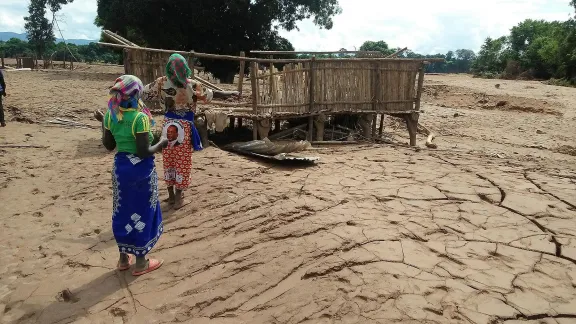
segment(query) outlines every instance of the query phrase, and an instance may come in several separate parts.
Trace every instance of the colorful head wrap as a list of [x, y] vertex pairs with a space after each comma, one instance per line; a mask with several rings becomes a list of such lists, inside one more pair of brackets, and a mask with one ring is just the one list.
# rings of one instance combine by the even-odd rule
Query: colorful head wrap
[[182, 55], [178, 54], [172, 54], [170, 57], [166, 66], [166, 77], [175, 85], [180, 88], [185, 88], [189, 81], [189, 79], [192, 75], [192, 71], [188, 65], [187, 61]]
[[130, 103], [130, 108], [136, 108], [149, 116], [149, 117], [153, 125], [152, 115], [149, 110], [140, 99], [144, 87], [140, 79], [132, 75], [123, 75], [116, 79], [115, 83], [110, 90], [111, 97], [108, 103], [108, 107], [113, 121], [115, 123], [122, 119], [122, 114], [120, 107]]

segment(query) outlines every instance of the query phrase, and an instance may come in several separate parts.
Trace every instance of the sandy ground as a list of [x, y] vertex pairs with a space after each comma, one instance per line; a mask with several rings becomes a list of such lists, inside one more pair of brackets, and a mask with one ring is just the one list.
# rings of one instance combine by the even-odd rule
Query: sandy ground
[[[166, 259], [166, 265], [152, 274], [138, 278], [115, 271], [117, 252], [111, 230], [111, 168], [113, 155], [102, 147], [98, 130], [50, 127], [43, 122], [54, 117], [71, 118], [97, 126], [90, 118], [91, 109], [104, 107], [109, 84], [122, 71], [116, 67], [93, 67], [84, 71], [6, 72], [9, 96], [5, 102], [8, 126], [0, 129], [0, 145], [13, 144], [47, 146], [43, 148], [0, 148], [0, 219], [1, 223], [0, 312], [1, 323], [397, 323], [576, 323], [576, 198], [575, 115], [576, 89], [547, 86], [540, 83], [472, 79], [466, 76], [427, 76], [421, 122], [437, 134], [438, 150], [424, 149], [424, 137], [419, 137], [420, 150], [398, 145], [364, 145], [314, 150], [322, 159], [315, 167], [289, 169], [250, 160], [210, 148], [194, 155], [193, 187], [187, 192], [188, 203], [181, 211], [165, 211], [166, 232], [151, 255]], [[405, 128], [388, 129], [398, 142], [407, 143]], [[72, 296], [60, 292], [70, 289]]]

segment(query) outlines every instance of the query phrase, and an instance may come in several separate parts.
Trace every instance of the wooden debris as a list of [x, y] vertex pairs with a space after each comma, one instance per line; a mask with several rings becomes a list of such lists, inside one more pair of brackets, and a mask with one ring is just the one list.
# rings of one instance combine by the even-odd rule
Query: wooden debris
[[312, 141], [311, 143], [314, 145], [345, 145], [354, 144], [358, 144], [361, 142], [355, 141]]
[[47, 122], [51, 124], [53, 124], [71, 127], [89, 129], [93, 129], [100, 128], [94, 126], [74, 121], [66, 119], [60, 118], [55, 118], [55, 120], [48, 120]]
[[437, 144], [433, 143], [432, 142], [435, 137], [435, 135], [431, 133], [430, 133], [427, 138], [426, 143], [426, 147], [434, 149], [437, 149]]
[[15, 145], [9, 144], [7, 145], [0, 145], [0, 148], [48, 148], [48, 146], [36, 145]]

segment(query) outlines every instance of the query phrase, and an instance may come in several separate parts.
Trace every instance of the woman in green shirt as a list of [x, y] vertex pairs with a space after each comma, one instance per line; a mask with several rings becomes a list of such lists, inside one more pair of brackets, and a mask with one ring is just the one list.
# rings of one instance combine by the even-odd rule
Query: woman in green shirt
[[136, 276], [156, 270], [163, 264], [163, 260], [147, 259], [146, 256], [157, 242], [163, 232], [162, 215], [158, 195], [158, 178], [155, 167], [154, 154], [161, 151], [168, 143], [167, 139], [163, 138], [155, 146], [149, 146], [153, 139], [150, 126], [153, 121], [149, 111], [139, 104], [143, 86], [141, 80], [131, 75], [123, 75], [117, 79], [110, 91], [111, 98], [108, 104], [109, 108], [103, 119], [103, 131], [102, 142], [108, 150], [117, 150], [112, 171], [113, 197], [112, 230], [120, 252], [118, 271], [128, 270], [131, 266], [133, 256], [137, 257], [135, 267], [132, 274]]

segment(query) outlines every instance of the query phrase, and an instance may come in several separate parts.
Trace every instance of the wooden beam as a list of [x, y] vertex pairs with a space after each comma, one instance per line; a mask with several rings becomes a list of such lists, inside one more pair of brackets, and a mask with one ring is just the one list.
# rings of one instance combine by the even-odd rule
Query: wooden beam
[[270, 51], [256, 50], [252, 50], [249, 54], [272, 55], [302, 55], [306, 54], [313, 55], [319, 55], [340, 54], [355, 54], [359, 53], [376, 54], [380, 54], [380, 51]]
[[[243, 84], [245, 71], [245, 63], [246, 63], [243, 59], [240, 63], [239, 71], [238, 88], [239, 96], [242, 97], [243, 88]], [[240, 52], [240, 57], [245, 57], [245, 52], [243, 51]]]
[[416, 96], [415, 105], [415, 109], [416, 111], [420, 111], [421, 97], [423, 89], [424, 76], [425, 72], [425, 67], [423, 64], [419, 70], [418, 79], [418, 83]]
[[[314, 98], [315, 84], [315, 64], [316, 58], [312, 56], [312, 59], [309, 64], [310, 64], [309, 79], [309, 113], [314, 113], [314, 104], [315, 96]], [[312, 115], [309, 117], [308, 139], [311, 143], [313, 140], [314, 117]]]
[[[216, 59], [236, 61], [241, 61], [265, 63], [295, 63], [308, 62], [312, 59], [267, 59], [243, 57], [238, 56], [226, 55], [212, 54], [195, 52], [195, 56], [201, 58]], [[316, 59], [317, 61], [328, 62], [336, 62], [344, 60], [349, 61], [358, 61], [367, 62], [371, 61], [388, 62], [397, 62], [401, 61], [408, 62], [444, 62], [444, 59], [440, 58], [417, 58], [413, 59], [401, 58], [376, 58], [346, 58], [342, 59], [334, 58], [322, 58]], [[101, 42], [97, 42], [97, 45], [115, 48], [125, 48], [139, 50], [143, 50], [151, 52], [175, 53], [187, 55], [191, 52], [188, 51], [179, 51], [131, 46]]]
[[407, 50], [408, 48], [406, 47], [402, 49], [401, 49], [394, 53], [390, 55], [386, 56], [386, 58], [391, 58], [395, 57], [400, 54]]

